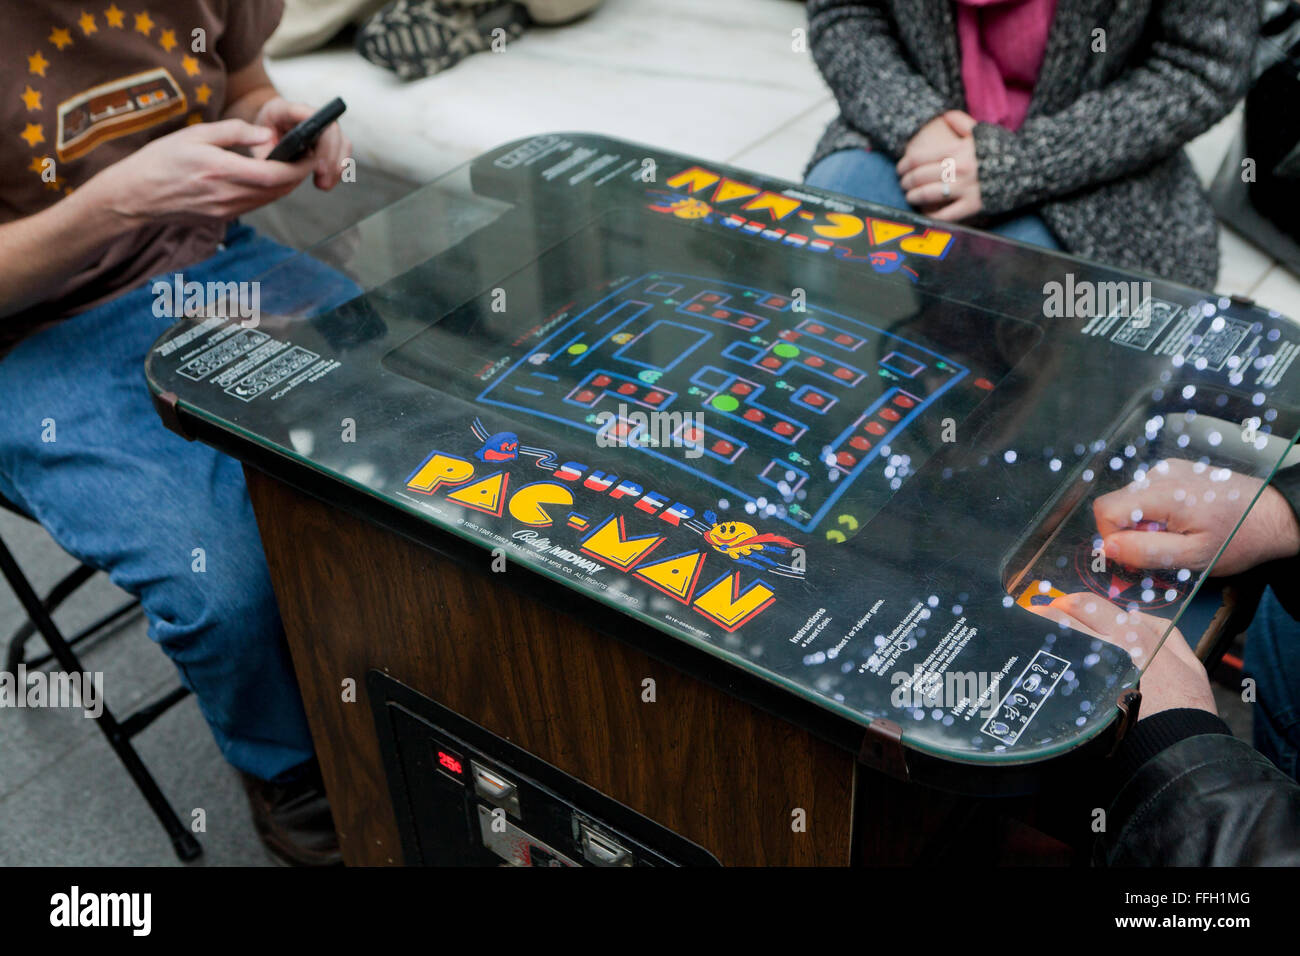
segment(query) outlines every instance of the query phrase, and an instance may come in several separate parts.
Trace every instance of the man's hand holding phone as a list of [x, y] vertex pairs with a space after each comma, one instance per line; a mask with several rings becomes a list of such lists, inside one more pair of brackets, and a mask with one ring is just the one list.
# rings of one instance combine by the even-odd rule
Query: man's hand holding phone
[[[335, 121], [324, 128], [308, 156], [312, 162], [314, 181], [317, 188], [328, 191], [341, 181], [344, 160], [351, 156], [351, 144]], [[315, 115], [317, 110], [305, 104], [290, 102], [281, 97], [275, 97], [262, 105], [254, 121], [256, 125], [270, 128], [273, 133], [272, 139], [253, 148], [251, 153], [255, 159], [266, 159], [285, 136], [301, 123]], [[302, 163], [302, 159], [294, 161], [293, 166]]]

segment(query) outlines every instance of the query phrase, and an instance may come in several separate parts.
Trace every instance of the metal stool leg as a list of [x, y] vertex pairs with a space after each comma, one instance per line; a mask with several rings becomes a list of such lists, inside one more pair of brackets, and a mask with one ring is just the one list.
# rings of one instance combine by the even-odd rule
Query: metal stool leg
[[[203, 852], [196, 838], [185, 828], [130, 742], [130, 737], [160, 713], [161, 708], [149, 715], [149, 719], [130, 727], [120, 724], [106, 706], [95, 721], [171, 839], [175, 853], [183, 861], [193, 860]], [[80, 661], [57, 627], [4, 542], [0, 539], [0, 568], [38, 632], [42, 635], [55, 659], [70, 673], [85, 671]], [[172, 694], [167, 706], [184, 696]]]

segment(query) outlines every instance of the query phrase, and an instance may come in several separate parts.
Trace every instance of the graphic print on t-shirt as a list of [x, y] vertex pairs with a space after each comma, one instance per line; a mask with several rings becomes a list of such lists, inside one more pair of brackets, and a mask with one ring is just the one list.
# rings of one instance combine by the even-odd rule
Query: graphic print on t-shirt
[[158, 68], [94, 87], [78, 94], [59, 105], [56, 150], [59, 160], [66, 161], [85, 155], [102, 142], [155, 126], [185, 111], [188, 101], [168, 69]]
[[[214, 94], [204, 70], [203, 50], [190, 50], [187, 30], [160, 22], [147, 10], [124, 10], [115, 2], [105, 8], [84, 10], [74, 24], [52, 26], [40, 47], [26, 56], [26, 79], [20, 94], [26, 113], [18, 136], [33, 153], [27, 169], [44, 180], [47, 189], [65, 194], [73, 190], [58, 165], [81, 159], [110, 141], [157, 127], [184, 116], [187, 124], [201, 122]], [[69, 95], [68, 79], [86, 70], [85, 44], [105, 49], [122, 47], [120, 38], [134, 38], [144, 55], [117, 75], [86, 77], [90, 84]]]

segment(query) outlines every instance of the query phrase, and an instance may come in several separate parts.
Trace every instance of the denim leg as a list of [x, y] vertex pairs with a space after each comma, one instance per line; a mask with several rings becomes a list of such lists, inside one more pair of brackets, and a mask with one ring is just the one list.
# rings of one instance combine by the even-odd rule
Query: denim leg
[[[895, 169], [895, 160], [882, 153], [863, 149], [847, 149], [828, 154], [811, 169], [805, 179], [805, 184], [894, 208], [915, 211], [907, 202]], [[1062, 248], [1040, 216], [1029, 214], [1009, 219], [986, 227], [988, 231], [1026, 243], [1054, 250]]]
[[1061, 246], [1042, 218], [1037, 215], [1030, 214], [1013, 218], [1003, 222], [988, 226], [988, 231], [1018, 241], [1052, 250], [1060, 250]]
[[[259, 777], [271, 780], [310, 759], [314, 751], [283, 633], [263, 551], [239, 463], [200, 443], [188, 442], [165, 429], [152, 406], [143, 375], [143, 358], [173, 320], [154, 316], [151, 282], [105, 305], [56, 325], [23, 342], [0, 363], [0, 491], [38, 519], [66, 552], [107, 573], [118, 586], [140, 598], [149, 621], [149, 634], [176, 664], [229, 763]], [[232, 229], [225, 249], [184, 273], [187, 280], [246, 281], [294, 252], [245, 230]]]
[[900, 185], [895, 168], [896, 161], [881, 152], [863, 149], [846, 149], [831, 153], [818, 162], [808, 173], [804, 180], [807, 185], [839, 193], [862, 200], [904, 210], [910, 209]]
[[1244, 659], [1244, 673], [1255, 680], [1256, 704], [1253, 713], [1254, 743], [1258, 750], [1289, 776], [1300, 781], [1300, 624], [1285, 611], [1270, 588], [1264, 594], [1254, 619], [1248, 630]]

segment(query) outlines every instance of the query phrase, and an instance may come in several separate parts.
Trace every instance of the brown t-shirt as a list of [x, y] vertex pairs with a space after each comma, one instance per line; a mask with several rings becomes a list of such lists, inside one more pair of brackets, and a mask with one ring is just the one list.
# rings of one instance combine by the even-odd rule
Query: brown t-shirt
[[[0, 0], [0, 224], [41, 212], [104, 169], [154, 139], [194, 123], [219, 119], [225, 107], [227, 75], [252, 63], [280, 19], [284, 0]], [[0, 319], [0, 355], [37, 329], [101, 303], [161, 272], [182, 269], [213, 255], [225, 231], [223, 223], [199, 225], [152, 224], [117, 238], [91, 266], [67, 277], [51, 300], [17, 315]]]

